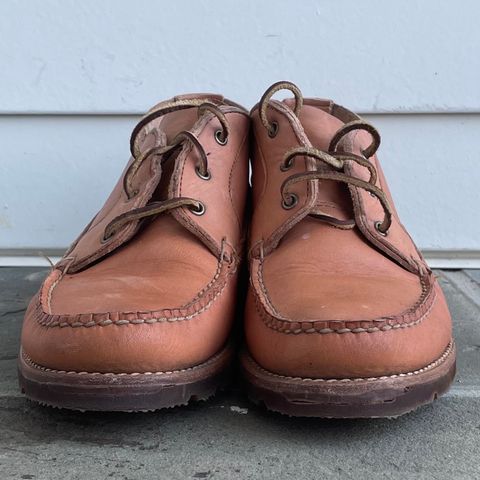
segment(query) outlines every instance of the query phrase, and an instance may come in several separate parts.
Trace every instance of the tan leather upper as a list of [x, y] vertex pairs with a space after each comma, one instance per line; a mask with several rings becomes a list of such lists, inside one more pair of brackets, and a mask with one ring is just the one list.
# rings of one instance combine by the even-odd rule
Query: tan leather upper
[[[250, 242], [250, 284], [245, 321], [247, 347], [254, 358], [263, 368], [281, 375], [317, 378], [352, 378], [396, 374], [421, 368], [440, 357], [451, 341], [451, 320], [443, 295], [432, 273], [399, 220], [377, 157], [368, 159], [378, 175], [375, 185], [383, 191], [392, 209], [391, 225], [386, 236], [377, 230], [376, 223], [384, 219], [384, 210], [378, 198], [358, 186], [322, 179], [307, 180], [292, 184], [288, 191], [297, 195], [298, 203], [288, 210], [282, 206], [281, 187], [290, 176], [332, 169], [307, 156], [299, 156], [289, 170], [281, 169], [287, 152], [299, 147], [314, 148], [328, 152], [333, 136], [346, 123], [360, 120], [356, 115], [328, 100], [304, 99], [299, 115], [294, 114], [295, 101], [291, 99], [281, 102], [269, 99], [266, 110], [269, 122], [278, 124], [277, 134], [271, 137], [261, 121], [258, 104], [251, 112], [254, 142], [252, 157], [253, 213]], [[354, 130], [344, 136], [335, 152], [361, 156], [373, 139], [365, 130]], [[355, 162], [346, 160], [341, 172], [345, 175], [368, 181], [369, 169]]]
[[[196, 172], [201, 152], [191, 141], [186, 140], [168, 154], [146, 156], [135, 173], [129, 177], [133, 194], [130, 198], [125, 191], [126, 173], [134, 162], [133, 156], [106, 203], [44, 282], [39, 294], [33, 299], [26, 314], [22, 336], [22, 349], [36, 364], [58, 370], [123, 373], [162, 371], [180, 369], [199, 364], [218, 352], [227, 341], [236, 308], [237, 271], [242, 254], [244, 235], [244, 212], [248, 182], [248, 147], [249, 119], [246, 111], [218, 95], [192, 94], [157, 104], [151, 111], [173, 105], [171, 111], [140, 125], [133, 148], [138, 158], [154, 146], [161, 148], [170, 144], [180, 132], [187, 131], [197, 139], [208, 160], [209, 180], [202, 179]], [[205, 205], [204, 215], [197, 215], [186, 207], [175, 208], [155, 216], [129, 221], [108, 238], [104, 235], [106, 227], [121, 215], [166, 200], [185, 197], [192, 198]], [[228, 142], [224, 145], [216, 140], [216, 134], [222, 127], [217, 117], [208, 110], [200, 112], [198, 106], [204, 102], [214, 104], [224, 115], [229, 127]], [[182, 110], [174, 110], [183, 103]]]

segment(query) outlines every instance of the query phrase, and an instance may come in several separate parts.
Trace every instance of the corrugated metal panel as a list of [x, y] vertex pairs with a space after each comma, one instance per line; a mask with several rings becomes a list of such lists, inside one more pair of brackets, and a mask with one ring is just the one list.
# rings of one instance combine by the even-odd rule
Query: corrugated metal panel
[[461, 250], [473, 258], [480, 250], [479, 193], [480, 177], [479, 146], [480, 116], [480, 31], [477, 27], [480, 5], [476, 0], [464, 0], [459, 5], [437, 0], [412, 0], [408, 2], [304, 0], [300, 2], [284, 0], [208, 0], [164, 2], [149, 0], [17, 1], [5, 0], [0, 3], [0, 146], [0, 255], [7, 249], [31, 250], [61, 249], [68, 245], [103, 202], [124, 165], [128, 154], [128, 135], [139, 114], [159, 100], [187, 91], [218, 91], [250, 107], [270, 83], [283, 78], [297, 82], [307, 96], [330, 97], [356, 111], [367, 113], [383, 134], [381, 157], [404, 223], [422, 248], [446, 256]]
[[[69, 244], [94, 213], [102, 204], [127, 161], [129, 133], [137, 118], [132, 116], [14, 116], [0, 117], [0, 144], [2, 148], [2, 161], [0, 165], [0, 190], [2, 194], [0, 205], [0, 248], [62, 248]], [[480, 149], [480, 115], [376, 115], [365, 117], [376, 125], [382, 133], [381, 160], [403, 220], [421, 247], [432, 250], [480, 249], [480, 226], [478, 211], [480, 201], [478, 153]]]
[[478, 26], [480, 8], [478, 0], [464, 0], [456, 3], [440, 0], [412, 0], [405, 2], [378, 0], [301, 0], [198, 0], [194, 1], [116, 0], [44, 0], [40, 2], [3, 0], [0, 4], [0, 52], [1, 66], [0, 112], [103, 112], [138, 113], [149, 107], [153, 99], [187, 91], [220, 91], [249, 105], [257, 101], [266, 86], [280, 79], [289, 79], [298, 83], [308, 95], [334, 97], [360, 112], [393, 111], [397, 112], [480, 111], [480, 37]]

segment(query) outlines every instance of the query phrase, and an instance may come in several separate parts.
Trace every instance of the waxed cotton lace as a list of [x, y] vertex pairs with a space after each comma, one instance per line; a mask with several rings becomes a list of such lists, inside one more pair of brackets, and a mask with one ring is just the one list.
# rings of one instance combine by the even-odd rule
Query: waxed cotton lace
[[[375, 167], [369, 160], [376, 152], [380, 144], [380, 134], [372, 125], [362, 120], [355, 120], [344, 124], [332, 138], [327, 152], [315, 148], [303, 147], [294, 148], [286, 153], [280, 167], [283, 172], [293, 168], [296, 156], [315, 158], [320, 163], [328, 165], [332, 169], [324, 170], [309, 171], [292, 175], [285, 180], [281, 186], [282, 206], [286, 209], [294, 208], [298, 201], [297, 195], [288, 189], [296, 183], [312, 180], [331, 180], [360, 188], [368, 192], [378, 199], [384, 211], [384, 217], [382, 221], [375, 222], [375, 227], [380, 234], [386, 235], [392, 223], [392, 209], [384, 192], [375, 185], [378, 177]], [[267, 115], [268, 102], [273, 95], [280, 90], [285, 89], [289, 90], [294, 94], [295, 100], [294, 114], [298, 117], [303, 104], [303, 97], [298, 87], [291, 83], [283, 81], [272, 85], [265, 93], [259, 103], [259, 109], [260, 119], [270, 136], [276, 136], [279, 126], [274, 122], [270, 122]], [[350, 132], [356, 130], [368, 131], [372, 138], [371, 144], [361, 152], [363, 157], [350, 152], [336, 152], [337, 148], [341, 140]], [[345, 173], [344, 164], [348, 161], [352, 161], [368, 169], [370, 176], [367, 181]]]
[[[199, 118], [207, 112], [211, 113], [216, 116], [222, 128], [215, 132], [215, 138], [219, 144], [226, 145], [230, 131], [228, 123], [224, 114], [215, 104], [207, 102], [203, 99], [189, 99], [169, 102], [147, 113], [133, 129], [130, 141], [130, 148], [133, 159], [126, 171], [123, 180], [123, 188], [128, 199], [135, 197], [139, 192], [133, 188], [132, 183], [141, 165], [148, 157], [155, 156], [161, 157], [181, 147], [188, 141], [199, 153], [199, 162], [196, 167], [197, 175], [204, 180], [209, 180], [211, 176], [208, 167], [208, 157], [203, 147], [195, 135], [188, 131], [181, 131], [168, 146], [154, 147], [141, 152], [138, 143], [138, 136], [141, 130], [152, 121], [168, 113], [189, 108], [197, 108]], [[198, 200], [187, 197], [179, 197], [160, 201], [152, 202], [143, 207], [133, 209], [114, 218], [105, 228], [102, 241], [106, 241], [114, 236], [122, 227], [130, 222], [157, 215], [177, 208], [186, 207], [194, 214], [201, 215], [205, 212], [205, 205]]]

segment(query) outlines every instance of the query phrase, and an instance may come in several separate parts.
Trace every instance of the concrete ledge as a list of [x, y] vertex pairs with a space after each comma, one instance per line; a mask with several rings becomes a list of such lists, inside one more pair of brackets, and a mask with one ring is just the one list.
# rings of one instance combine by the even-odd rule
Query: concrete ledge
[[437, 271], [452, 313], [458, 350], [458, 373], [451, 391], [435, 403], [395, 420], [332, 421], [313, 419], [294, 419], [269, 413], [252, 405], [245, 397], [238, 379], [234, 379], [231, 388], [208, 402], [147, 414], [79, 413], [41, 407], [27, 401], [17, 389], [16, 362], [22, 318], [29, 299], [35, 292], [48, 270], [44, 268], [0, 268], [0, 478], [44, 480], [123, 478], [147, 480], [206, 479], [347, 479], [407, 479], [466, 480], [480, 478], [478, 455], [480, 448], [480, 271]]
[[[0, 249], [0, 267], [25, 267], [50, 266], [49, 260], [54, 264], [61, 258], [65, 249], [33, 249]], [[454, 269], [480, 269], [480, 250], [423, 250], [422, 252], [431, 268]]]

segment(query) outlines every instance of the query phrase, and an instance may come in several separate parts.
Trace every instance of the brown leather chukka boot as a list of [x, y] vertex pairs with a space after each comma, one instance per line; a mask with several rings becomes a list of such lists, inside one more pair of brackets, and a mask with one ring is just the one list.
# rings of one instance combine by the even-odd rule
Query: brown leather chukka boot
[[[330, 417], [374, 417], [397, 416], [432, 401], [449, 387], [455, 372], [455, 351], [448, 308], [436, 279], [400, 222], [376, 155], [380, 140], [377, 130], [353, 113], [329, 100], [304, 99], [296, 86], [287, 82], [280, 82], [269, 88], [251, 114], [254, 140], [253, 161], [253, 214], [250, 244], [250, 288], [247, 302], [245, 326], [247, 348], [242, 357], [242, 366], [251, 398], [273, 410], [290, 415]], [[270, 99], [281, 88], [291, 90], [296, 98], [281, 102]]]
[[23, 327], [19, 374], [21, 388], [29, 398], [47, 405], [84, 410], [144, 411], [185, 404], [191, 399], [204, 399], [212, 395], [225, 377], [232, 355], [229, 337], [237, 303], [237, 272], [242, 253], [244, 212], [248, 182], [248, 151], [249, 115], [244, 109], [218, 95], [192, 93], [156, 105], [136, 126], [131, 137], [131, 159], [106, 203], [50, 274], [28, 308]]

